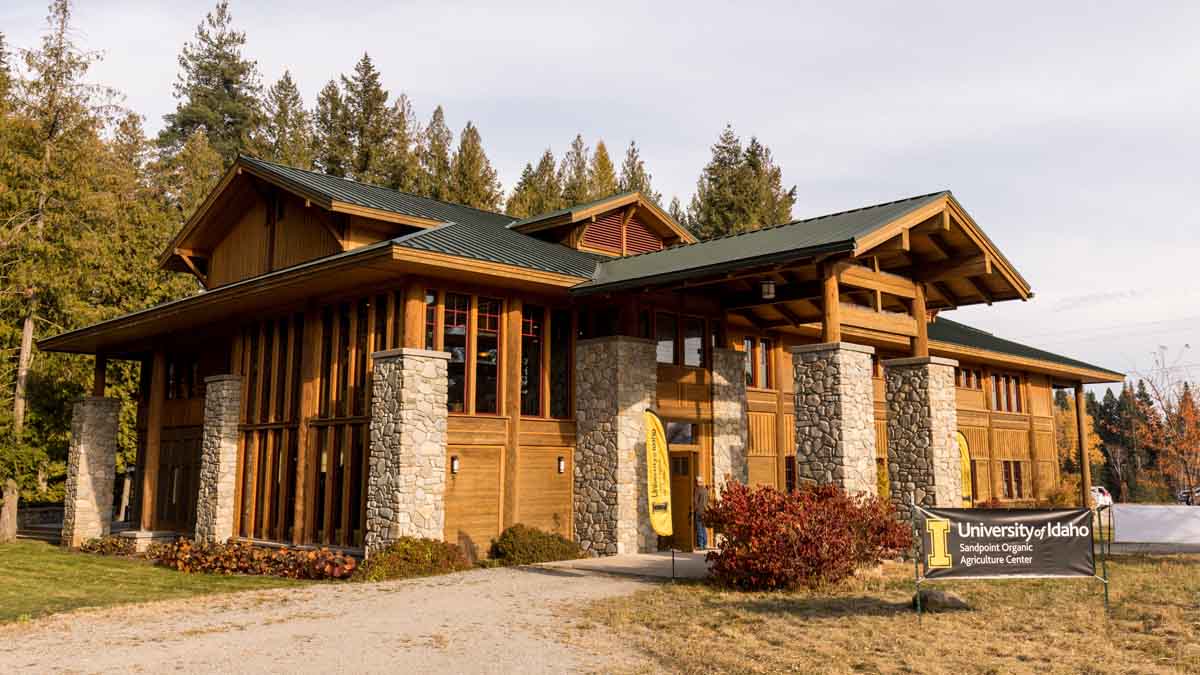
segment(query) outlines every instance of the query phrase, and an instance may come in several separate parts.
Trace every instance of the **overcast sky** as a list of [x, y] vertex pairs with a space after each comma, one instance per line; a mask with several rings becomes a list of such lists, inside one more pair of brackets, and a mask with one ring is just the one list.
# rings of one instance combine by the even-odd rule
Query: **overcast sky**
[[[1124, 372], [1151, 370], [1154, 352], [1164, 345], [1177, 371], [1200, 380], [1200, 245], [1197, 238], [1200, 141], [1200, 3], [1005, 2], [1001, 3], [599, 3], [528, 4], [483, 2], [233, 2], [231, 9], [267, 84], [290, 68], [310, 106], [321, 86], [369, 51], [392, 94], [407, 92], [422, 119], [441, 103], [454, 130], [473, 120], [507, 189], [547, 145], [559, 156], [577, 131], [590, 143], [603, 138], [617, 161], [631, 138], [640, 145], [658, 190], [687, 201], [714, 139], [728, 121], [743, 138], [756, 135], [771, 148], [788, 184], [799, 188], [794, 217], [805, 217], [949, 188], [1033, 286], [1035, 299], [959, 310], [947, 315], [997, 333]], [[93, 77], [122, 91], [153, 133], [175, 104], [171, 94], [179, 50], [213, 2], [78, 2], [77, 37], [84, 46], [106, 52]], [[9, 1], [0, 6], [0, 27], [15, 47], [33, 46], [44, 26], [45, 2]]]

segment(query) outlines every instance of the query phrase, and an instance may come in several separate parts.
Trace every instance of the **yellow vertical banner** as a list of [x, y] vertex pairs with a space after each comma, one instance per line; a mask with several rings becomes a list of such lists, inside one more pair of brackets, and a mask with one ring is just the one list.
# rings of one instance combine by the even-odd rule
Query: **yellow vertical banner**
[[673, 532], [671, 504], [669, 454], [663, 425], [661, 420], [655, 412], [648, 410], [643, 413], [646, 432], [646, 452], [648, 509], [651, 524], [655, 532], [661, 536], [671, 536]]

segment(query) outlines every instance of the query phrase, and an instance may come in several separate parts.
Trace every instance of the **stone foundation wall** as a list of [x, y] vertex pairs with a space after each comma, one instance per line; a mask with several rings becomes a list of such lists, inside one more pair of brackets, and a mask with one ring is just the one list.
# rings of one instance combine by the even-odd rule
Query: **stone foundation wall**
[[448, 353], [422, 349], [401, 348], [372, 354], [373, 361], [369, 459], [368, 463], [365, 548], [368, 556], [401, 536], [442, 539], [445, 519], [444, 500], [446, 484]]
[[873, 348], [849, 343], [824, 343], [792, 347], [795, 389], [796, 482], [838, 485], [850, 493], [877, 494], [873, 390], [871, 375]]
[[206, 378], [199, 484], [196, 507], [195, 539], [199, 542], [212, 543], [225, 542], [234, 535], [234, 496], [236, 484], [238, 432], [242, 379], [236, 375], [219, 375]]
[[76, 402], [73, 408], [71, 434], [65, 492], [62, 544], [74, 549], [89, 539], [110, 534], [115, 476], [115, 459], [120, 402], [116, 399], [99, 397], [87, 397]]
[[654, 404], [656, 393], [657, 371], [653, 341], [617, 336], [578, 341], [575, 352], [577, 440], [574, 461], [574, 537], [591, 555], [609, 555], [657, 550], [657, 538], [649, 523], [646, 486], [644, 411]]
[[957, 425], [954, 371], [957, 361], [936, 357], [918, 357], [885, 361], [888, 416], [888, 460], [892, 502], [901, 518], [911, 520], [911, 503], [934, 507], [960, 507], [962, 502], [962, 483], [961, 460], [955, 436]]
[[748, 465], [747, 461], [748, 439], [747, 397], [744, 371], [747, 354], [736, 350], [717, 348], [713, 354], [713, 373], [712, 396], [713, 418], [713, 460], [715, 483], [718, 491], [727, 480], [733, 480], [744, 484], [748, 482]]

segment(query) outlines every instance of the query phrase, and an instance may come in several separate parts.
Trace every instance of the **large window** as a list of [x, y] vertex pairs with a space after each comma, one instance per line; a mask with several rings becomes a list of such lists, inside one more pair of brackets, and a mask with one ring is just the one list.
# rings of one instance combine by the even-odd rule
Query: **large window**
[[683, 365], [693, 367], [702, 367], [705, 362], [704, 319], [686, 317], [683, 322], [684, 329], [683, 340]]
[[1022, 471], [1022, 462], [1018, 461], [1002, 461], [1003, 487], [1003, 496], [1007, 499], [1020, 499], [1024, 498], [1023, 480]]
[[475, 358], [475, 413], [498, 413], [500, 323], [502, 311], [501, 300], [481, 297], [478, 301]]
[[675, 315], [660, 312], [656, 314], [655, 325], [656, 347], [656, 361], [661, 364], [674, 365], [679, 363], [677, 351], [677, 320]]
[[521, 346], [521, 414], [528, 416], [541, 416], [542, 351], [543, 347], [544, 308], [533, 305], [523, 306]]
[[550, 338], [549, 389], [550, 393], [549, 408], [549, 416], [556, 418], [566, 418], [570, 416], [571, 376], [571, 311], [559, 309], [551, 311], [550, 330]]
[[1021, 383], [1021, 377], [1017, 375], [993, 373], [991, 379], [991, 394], [992, 410], [1014, 413], [1023, 413], [1023, 406]]
[[743, 350], [746, 354], [745, 365], [745, 378], [747, 387], [769, 389], [774, 387], [774, 379], [771, 368], [773, 341], [767, 338], [758, 338], [751, 336], [745, 336], [743, 342]]
[[445, 300], [443, 343], [443, 350], [450, 353], [448, 368], [448, 408], [450, 412], [465, 412], [468, 327], [471, 300], [470, 296], [447, 292]]

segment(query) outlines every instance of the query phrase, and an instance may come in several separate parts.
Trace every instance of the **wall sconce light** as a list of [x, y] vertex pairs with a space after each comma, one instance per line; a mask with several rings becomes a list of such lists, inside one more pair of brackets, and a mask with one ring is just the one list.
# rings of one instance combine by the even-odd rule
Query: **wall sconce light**
[[776, 285], [774, 280], [761, 280], [760, 283], [761, 298], [764, 300], [773, 300], [776, 296]]
[[459, 472], [460, 464], [460, 460], [459, 456], [455, 455], [451, 457], [450, 464], [450, 470], [452, 475], [457, 475]]
[[557, 456], [557, 472], [562, 475], [565, 471], [565, 458], [562, 456]]

